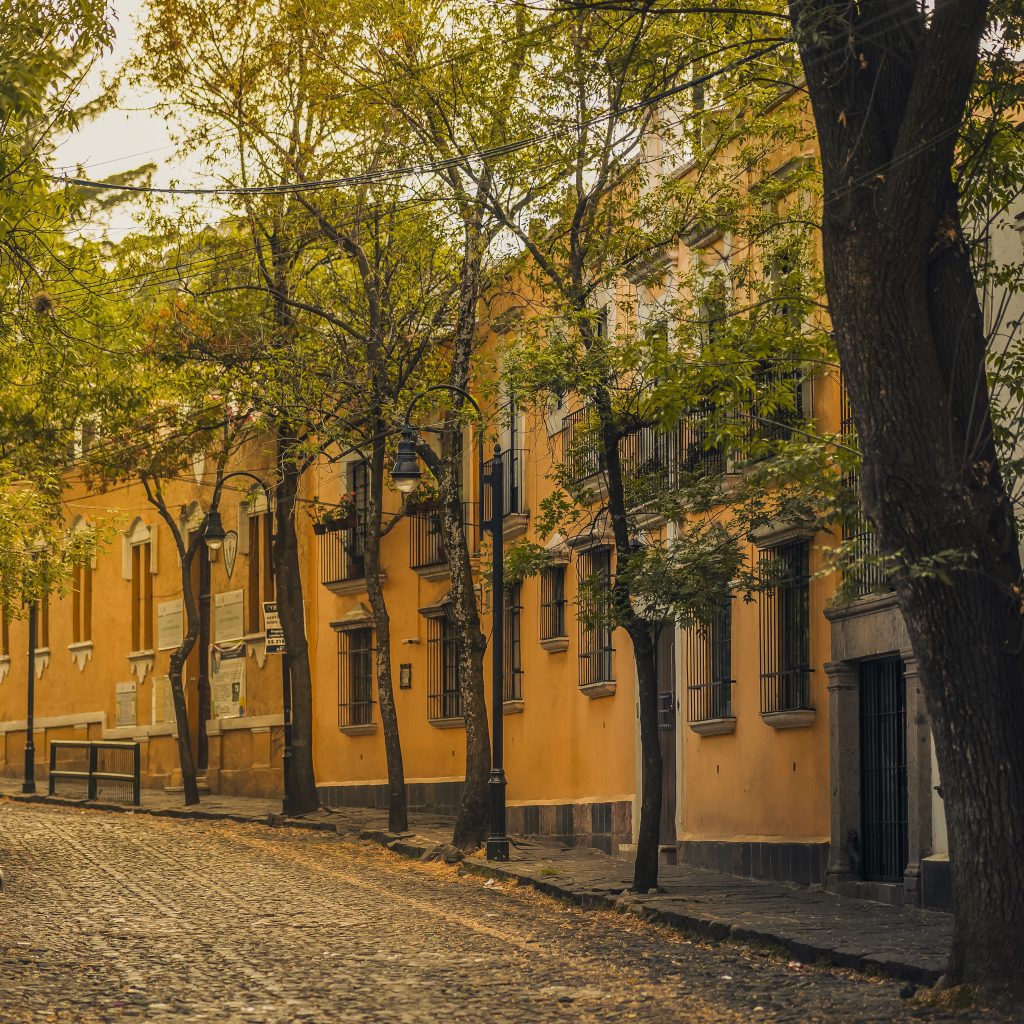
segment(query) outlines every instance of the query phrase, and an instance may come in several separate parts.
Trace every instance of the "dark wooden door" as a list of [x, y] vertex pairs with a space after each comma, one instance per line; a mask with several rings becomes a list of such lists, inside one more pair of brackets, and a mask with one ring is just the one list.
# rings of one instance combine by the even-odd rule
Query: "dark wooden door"
[[899, 657], [861, 663], [860, 669], [860, 748], [862, 876], [867, 880], [895, 883], [902, 881], [908, 858], [907, 781], [906, 752], [906, 686], [903, 663]]
[[662, 795], [659, 844], [675, 846], [677, 840], [675, 823], [676, 813], [676, 745], [677, 691], [675, 675], [675, 628], [673, 623], [665, 623], [659, 633], [657, 647], [658, 712], [659, 737], [662, 759]]

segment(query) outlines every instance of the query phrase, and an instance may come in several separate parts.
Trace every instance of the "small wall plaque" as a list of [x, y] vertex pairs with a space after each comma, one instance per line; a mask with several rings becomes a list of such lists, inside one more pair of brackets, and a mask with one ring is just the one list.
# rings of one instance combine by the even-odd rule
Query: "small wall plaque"
[[412, 663], [401, 663], [400, 668], [400, 677], [399, 681], [400, 689], [412, 689]]

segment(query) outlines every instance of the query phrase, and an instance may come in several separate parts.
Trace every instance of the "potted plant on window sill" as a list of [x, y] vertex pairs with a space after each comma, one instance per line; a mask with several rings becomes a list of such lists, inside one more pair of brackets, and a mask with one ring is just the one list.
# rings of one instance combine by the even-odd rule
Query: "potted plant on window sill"
[[344, 495], [337, 505], [314, 504], [311, 513], [314, 534], [319, 536], [351, 528], [356, 525], [356, 510], [355, 495]]

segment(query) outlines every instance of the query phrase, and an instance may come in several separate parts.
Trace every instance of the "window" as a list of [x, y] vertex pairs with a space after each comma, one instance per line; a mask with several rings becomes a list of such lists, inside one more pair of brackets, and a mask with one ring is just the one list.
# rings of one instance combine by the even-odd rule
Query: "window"
[[353, 503], [353, 514], [352, 525], [345, 533], [349, 578], [365, 577], [365, 540], [368, 518], [369, 494], [369, 466], [364, 460], [347, 465], [347, 479], [348, 491]]
[[431, 616], [428, 621], [428, 719], [436, 721], [461, 718], [463, 714], [462, 699], [459, 681], [459, 648], [451, 613], [451, 605], [445, 605], [443, 614]]
[[760, 595], [760, 669], [762, 714], [783, 711], [811, 709], [810, 694], [809, 635], [809, 541], [799, 540], [761, 551], [758, 561], [762, 576], [770, 585]]
[[72, 642], [76, 644], [92, 641], [92, 617], [93, 571], [90, 561], [75, 563], [73, 574], [72, 613]]
[[521, 583], [516, 582], [506, 591], [504, 610], [504, 666], [503, 697], [505, 701], [522, 701], [522, 680], [523, 676], [521, 634]]
[[262, 602], [274, 600], [274, 584], [271, 523], [269, 511], [265, 510], [248, 514], [247, 536], [248, 540], [248, 572], [246, 588], [246, 631], [249, 635], [263, 632], [262, 613]]
[[339, 728], [373, 725], [373, 689], [375, 656], [374, 633], [372, 627], [339, 631], [338, 636], [339, 678]]
[[131, 545], [131, 567], [132, 651], [153, 650], [153, 595], [152, 550], [150, 543], [146, 542]]
[[688, 631], [686, 674], [688, 694], [688, 720], [692, 723], [733, 717], [732, 702], [732, 651], [731, 646], [732, 606], [729, 600], [710, 623], [695, 623]]
[[5, 656], [10, 656], [10, 638], [9, 617], [6, 611], [0, 610], [0, 645], [2, 645], [2, 650], [0, 650], [0, 655]]
[[610, 622], [612, 577], [611, 570], [611, 548], [600, 547], [581, 553], [578, 564], [580, 587], [578, 599], [579, 619], [579, 656], [580, 662], [579, 683], [581, 687], [613, 681], [613, 661], [614, 649], [612, 643], [613, 628]]
[[566, 636], [565, 601], [565, 565], [558, 565], [544, 570], [541, 576], [540, 638], [543, 640]]
[[49, 636], [49, 597], [48, 595], [41, 598], [37, 603], [37, 626], [36, 649], [49, 648], [50, 639]]

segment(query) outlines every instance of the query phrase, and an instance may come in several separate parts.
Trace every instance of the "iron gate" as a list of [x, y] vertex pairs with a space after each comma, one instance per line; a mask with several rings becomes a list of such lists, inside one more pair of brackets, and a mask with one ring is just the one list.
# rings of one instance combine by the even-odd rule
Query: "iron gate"
[[862, 876], [866, 881], [901, 882], [908, 858], [906, 739], [906, 686], [903, 663], [899, 658], [861, 663], [860, 670], [860, 751]]

